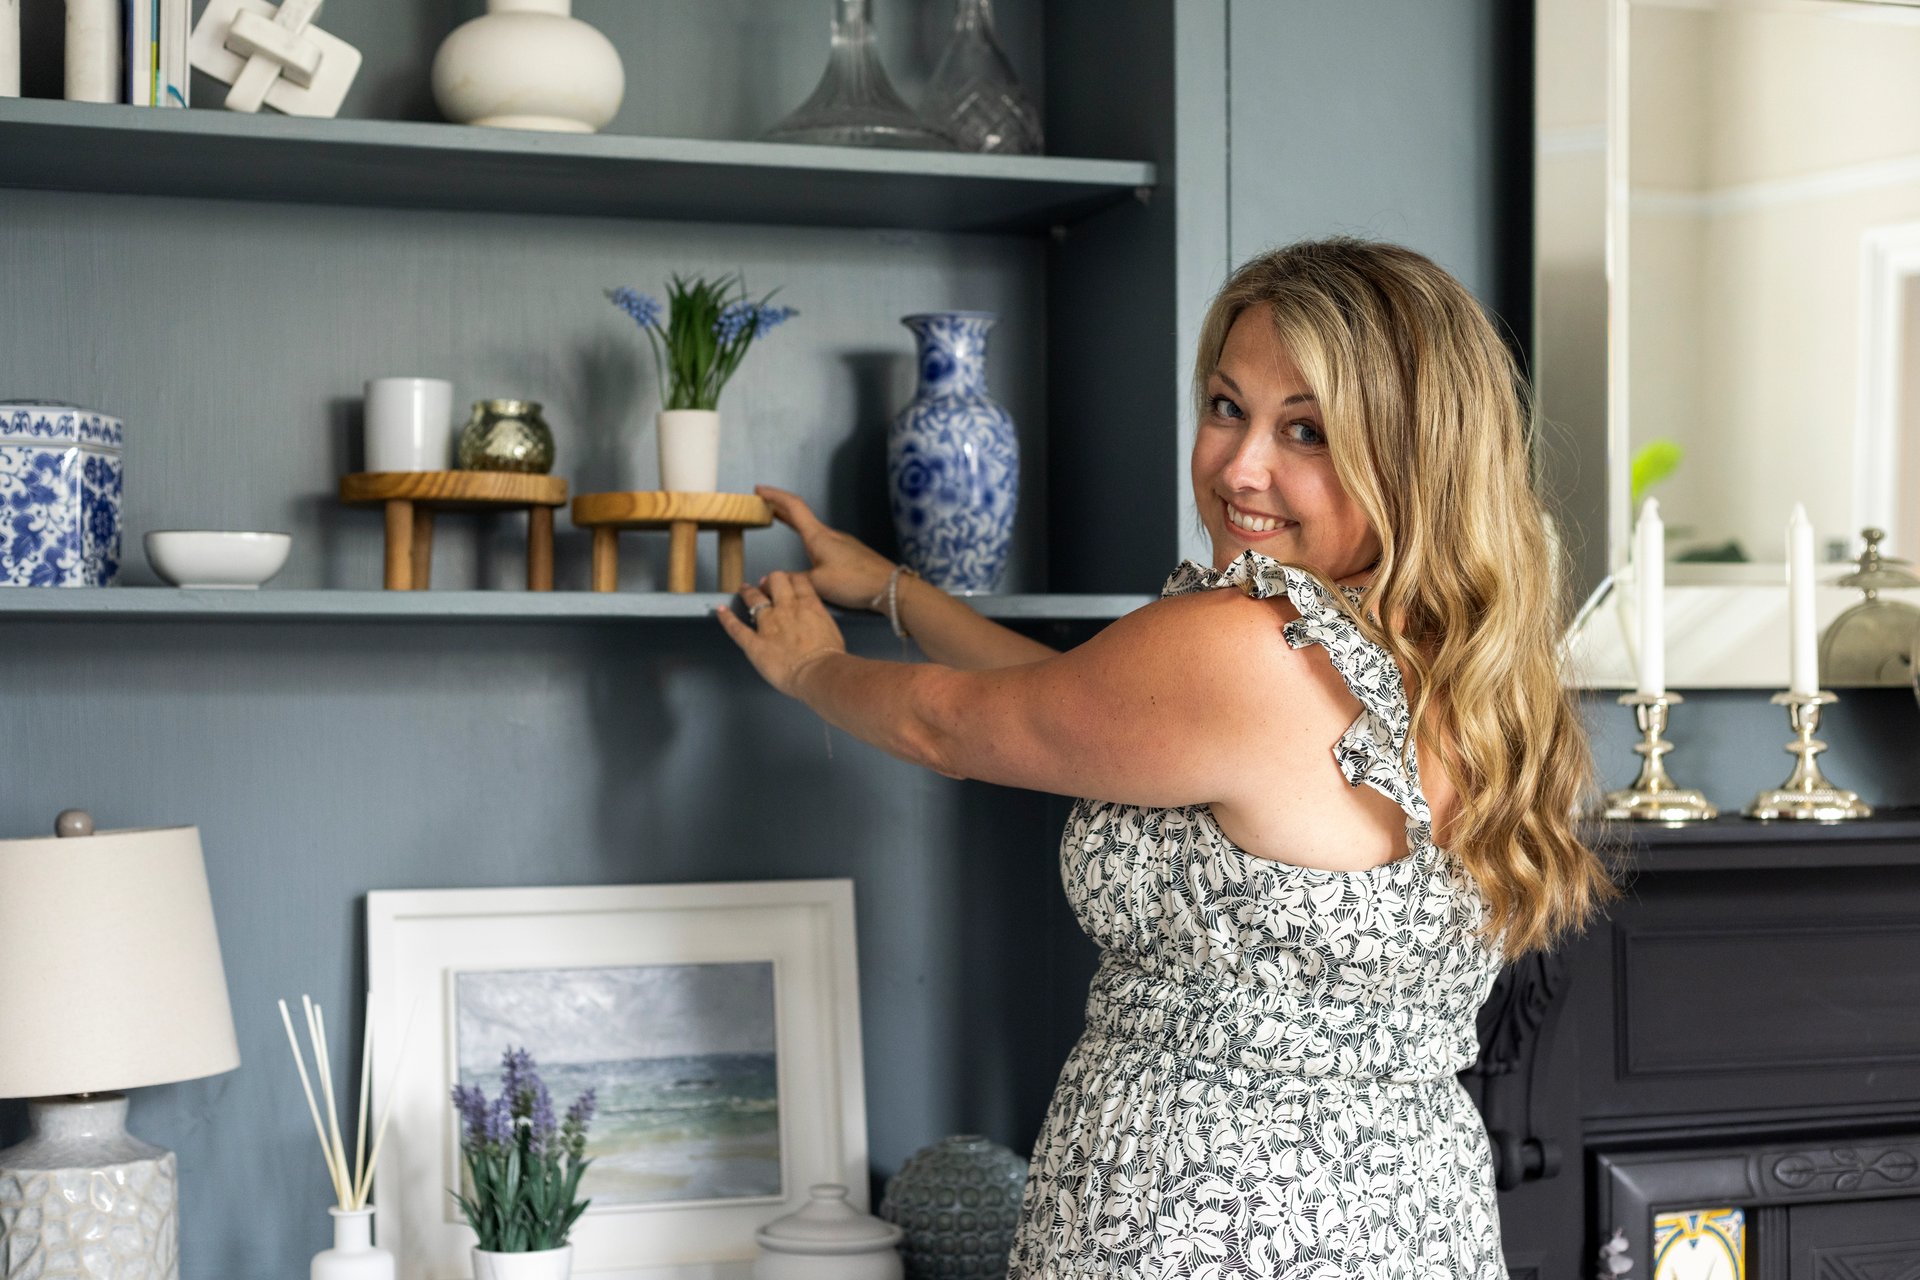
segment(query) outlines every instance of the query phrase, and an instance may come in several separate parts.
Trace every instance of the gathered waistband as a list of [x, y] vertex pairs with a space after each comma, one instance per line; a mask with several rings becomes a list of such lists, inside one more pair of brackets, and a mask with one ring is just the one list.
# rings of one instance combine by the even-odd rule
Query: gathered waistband
[[1184, 1076], [1267, 1092], [1305, 1090], [1320, 1087], [1410, 1090], [1453, 1084], [1455, 1075], [1472, 1062], [1479, 1048], [1473, 1026], [1420, 1010], [1393, 1009], [1391, 1022], [1354, 1007], [1282, 1009], [1252, 1007], [1211, 983], [1157, 974], [1129, 965], [1103, 963], [1090, 989], [1086, 1007], [1086, 1035], [1122, 1046], [1132, 1046], [1173, 1057]]

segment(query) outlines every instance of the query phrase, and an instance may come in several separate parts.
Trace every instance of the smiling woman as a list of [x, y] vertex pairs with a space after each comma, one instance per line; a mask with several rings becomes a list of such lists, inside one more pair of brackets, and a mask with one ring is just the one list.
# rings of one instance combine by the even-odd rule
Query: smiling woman
[[[1034, 1152], [1013, 1278], [1335, 1276], [1505, 1278], [1485, 1128], [1454, 1076], [1474, 1060], [1476, 1014], [1504, 958], [1552, 943], [1612, 891], [1603, 866], [1570, 825], [1576, 801], [1593, 785], [1584, 735], [1555, 663], [1560, 627], [1513, 361], [1469, 293], [1428, 259], [1395, 247], [1345, 240], [1296, 245], [1243, 265], [1212, 303], [1197, 354], [1193, 495], [1212, 542], [1212, 564], [1177, 567], [1164, 596], [1065, 655], [1003, 629], [825, 525], [795, 495], [762, 489], [775, 514], [799, 531], [814, 566], [743, 591], [753, 626], [722, 610], [719, 620], [766, 679], [864, 740], [946, 774], [1078, 796], [1061, 849], [1063, 879], [1081, 925], [1103, 950], [1082, 1037], [1066, 1063]], [[851, 658], [822, 602], [887, 609], [933, 661], [922, 666]]]

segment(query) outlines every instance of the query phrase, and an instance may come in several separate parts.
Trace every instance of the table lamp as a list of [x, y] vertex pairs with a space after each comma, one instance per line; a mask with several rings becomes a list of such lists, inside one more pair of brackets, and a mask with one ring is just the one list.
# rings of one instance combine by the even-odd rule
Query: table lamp
[[91, 817], [73, 809], [58, 816], [55, 838], [0, 840], [0, 1097], [29, 1097], [30, 1137], [0, 1153], [0, 1276], [148, 1277], [170, 1280], [178, 1274], [175, 1157], [126, 1133], [127, 1089], [210, 1076], [240, 1064], [197, 828], [188, 827], [94, 832]]

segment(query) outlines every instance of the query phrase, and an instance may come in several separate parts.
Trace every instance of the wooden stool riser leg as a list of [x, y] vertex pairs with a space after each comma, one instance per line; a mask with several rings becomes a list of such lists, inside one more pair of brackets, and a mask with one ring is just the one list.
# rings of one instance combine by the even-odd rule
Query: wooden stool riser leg
[[740, 591], [744, 577], [744, 530], [737, 528], [722, 528], [718, 531], [719, 543], [718, 566], [719, 590], [731, 594]]
[[673, 521], [669, 528], [668, 591], [674, 593], [691, 593], [695, 588], [695, 581], [698, 523], [690, 521]]
[[592, 529], [592, 589], [596, 592], [612, 592], [618, 590], [618, 530], [607, 525]]
[[412, 589], [412, 547], [414, 528], [414, 503], [404, 500], [394, 500], [386, 503], [384, 511], [385, 518], [384, 583], [386, 589], [403, 591]]
[[434, 528], [434, 512], [431, 507], [415, 506], [413, 522], [413, 542], [410, 560], [411, 570], [411, 588], [417, 590], [426, 590], [430, 588], [431, 578], [431, 563]]
[[537, 506], [529, 509], [528, 566], [528, 590], [538, 592], [547, 592], [553, 590], [554, 551], [553, 540], [554, 533], [553, 508]]

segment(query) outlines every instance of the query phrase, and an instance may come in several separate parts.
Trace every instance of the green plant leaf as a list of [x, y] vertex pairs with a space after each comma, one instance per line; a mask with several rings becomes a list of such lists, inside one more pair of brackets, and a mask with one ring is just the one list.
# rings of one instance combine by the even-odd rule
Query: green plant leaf
[[1649, 441], [1633, 453], [1630, 462], [1630, 505], [1637, 512], [1648, 489], [1668, 478], [1677, 470], [1684, 458], [1684, 447], [1672, 440], [1661, 438]]

